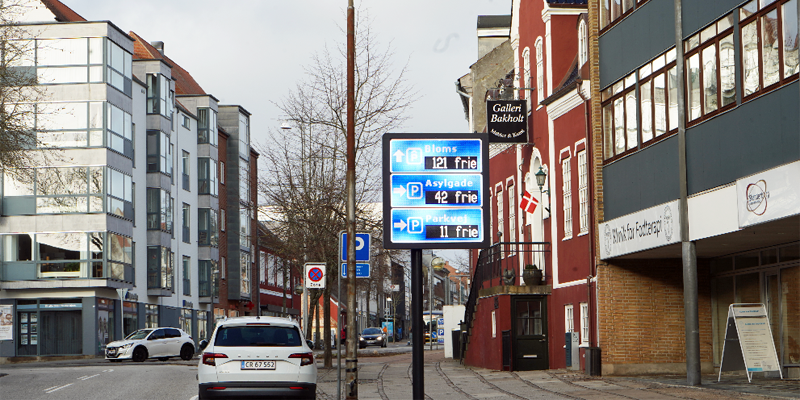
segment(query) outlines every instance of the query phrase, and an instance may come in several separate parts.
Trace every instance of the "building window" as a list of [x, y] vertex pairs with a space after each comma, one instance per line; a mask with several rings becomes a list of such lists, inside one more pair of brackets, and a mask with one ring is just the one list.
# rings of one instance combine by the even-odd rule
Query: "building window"
[[[523, 68], [522, 81], [519, 87], [526, 88], [531, 88], [531, 69], [530, 50], [527, 46], [523, 51], [522, 55], [523, 61]], [[529, 95], [530, 91], [522, 90], [522, 94], [524, 99], [529, 100], [531, 96]], [[528, 109], [530, 110], [530, 106]]]
[[226, 215], [226, 211], [225, 209], [221, 209], [220, 212], [220, 230], [224, 232], [226, 229], [226, 224], [227, 220]]
[[186, 151], [182, 151], [182, 186], [183, 190], [190, 191], [190, 173], [189, 175], [190, 167], [190, 154]]
[[588, 196], [588, 176], [587, 153], [585, 149], [578, 152], [577, 155], [579, 171], [578, 170], [579, 178], [579, 234], [584, 234], [588, 232]]
[[634, 73], [612, 85], [609, 89], [603, 91], [609, 98], [603, 100], [602, 112], [604, 145], [604, 158], [608, 160], [634, 150], [638, 148], [637, 100], [635, 87], [636, 77]]
[[251, 231], [251, 217], [252, 213], [250, 209], [245, 206], [240, 205], [240, 233], [240, 247], [244, 249], [248, 249], [250, 247], [251, 239], [250, 235]]
[[564, 238], [567, 239], [572, 237], [572, 214], [571, 177], [571, 172], [570, 157], [567, 157], [561, 160], [562, 174], [562, 181], [563, 183], [562, 188], [563, 200], [564, 222]]
[[578, 26], [578, 66], [581, 67], [588, 61], [588, 41], [587, 26], [586, 21], [582, 18]]
[[220, 161], [219, 164], [219, 183], [223, 185], [225, 184], [225, 165], [224, 161]]
[[170, 81], [163, 74], [147, 74], [147, 114], [159, 114], [171, 120], [173, 111], [172, 108], [172, 101], [173, 93], [170, 89]]
[[217, 129], [217, 112], [210, 108], [198, 108], [198, 144], [210, 144], [217, 147], [218, 136]]
[[600, 30], [612, 25], [631, 13], [635, 8], [642, 7], [640, 6], [648, 0], [638, 0], [635, 5], [634, 0], [602, 0], [599, 2], [600, 12]]
[[182, 256], [182, 270], [183, 282], [182, 280], [183, 288], [183, 295], [187, 296], [191, 296], [191, 266], [190, 257], [186, 256]]
[[541, 37], [537, 39], [535, 45], [536, 52], [537, 74], [536, 81], [537, 103], [541, 103], [543, 101], [545, 93], [544, 92], [544, 74], [543, 51], [543, 43]]
[[174, 274], [173, 271], [173, 262], [174, 254], [169, 248], [160, 246], [148, 246], [147, 251], [147, 285], [148, 289], [163, 289], [172, 291]]
[[107, 107], [106, 117], [107, 139], [107, 147], [129, 158], [134, 158], [133, 141], [133, 126], [131, 114], [128, 113], [110, 103], [106, 103]]
[[157, 328], [159, 325], [159, 320], [158, 305], [152, 304], [145, 304], [146, 317], [145, 320], [145, 328]]
[[216, 179], [217, 171], [216, 161], [210, 158], [204, 157], [200, 157], [197, 159], [198, 169], [198, 192], [202, 195], [210, 195], [217, 196], [218, 192], [218, 188]]
[[198, 297], [218, 297], [219, 279], [219, 273], [215, 260], [198, 260], [198, 267], [199, 276], [198, 287]]
[[168, 233], [172, 233], [173, 214], [172, 205], [172, 200], [169, 192], [158, 188], [147, 188], [147, 230], [160, 230]]
[[517, 336], [540, 336], [545, 334], [543, 327], [544, 311], [540, 300], [534, 300], [530, 301], [516, 301]]
[[191, 243], [190, 238], [190, 205], [186, 203], [183, 203], [182, 210], [182, 239], [184, 243]]
[[565, 332], [574, 332], [573, 304], [567, 304], [569, 305], [565, 305]]
[[160, 172], [168, 175], [172, 175], [172, 149], [170, 141], [170, 136], [163, 132], [158, 130], [147, 130], [147, 172]]
[[266, 270], [266, 274], [265, 278], [263, 282], [270, 285], [274, 285], [274, 282], [276, 274], [275, 272], [276, 266], [276, 257], [271, 254], [267, 254]]
[[205, 246], [218, 247], [218, 242], [217, 211], [209, 208], [198, 208], [198, 242], [199, 246]]
[[798, 72], [798, 39], [797, 0], [785, 1], [769, 1], [761, 0], [759, 4], [754, 0], [739, 8], [741, 31], [743, 94], [746, 99], [785, 84], [795, 79]]
[[509, 237], [508, 241], [512, 242], [512, 243], [517, 241], [516, 228], [517, 223], [516, 218], [516, 200], [515, 187], [513, 184], [513, 180], [507, 184], [508, 186], [507, 188], [509, 204]]
[[251, 254], [244, 252], [240, 252], [240, 268], [241, 274], [240, 293], [242, 296], [249, 297], [251, 293], [250, 281], [251, 273], [251, 264], [250, 266]]
[[589, 346], [589, 308], [588, 303], [580, 303], [580, 315], [581, 323], [580, 346]]
[[735, 106], [735, 54], [733, 36], [733, 15], [729, 14], [688, 39], [684, 43], [686, 66], [686, 87], [687, 121], [694, 121], [706, 116], [715, 114], [719, 111]]
[[182, 119], [182, 126], [187, 129], [191, 129], [190, 119], [189, 116], [182, 114], [181, 113]]
[[502, 236], [504, 232], [504, 200], [503, 191], [500, 186], [496, 191], [497, 220], [497, 241], [502, 243], [503, 239]]
[[[677, 132], [678, 123], [677, 94], [677, 70], [675, 61], [676, 53], [674, 48], [656, 58], [639, 69], [640, 88], [641, 134], [641, 142], [644, 147], [665, 137], [667, 133]], [[611, 97], [612, 87], [604, 91], [603, 97]]]
[[220, 257], [219, 272], [220, 279], [225, 280], [227, 275], [226, 258], [227, 257]]

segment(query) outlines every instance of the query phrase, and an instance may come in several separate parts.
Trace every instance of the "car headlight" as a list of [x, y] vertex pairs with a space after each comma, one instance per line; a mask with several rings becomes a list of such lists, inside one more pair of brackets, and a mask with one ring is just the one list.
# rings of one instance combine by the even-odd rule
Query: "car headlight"
[[122, 350], [126, 349], [132, 346], [134, 344], [132, 343], [127, 343], [127, 344], [120, 346], [119, 349]]
[[365, 339], [362, 337], [359, 338], [360, 341], [364, 341]]

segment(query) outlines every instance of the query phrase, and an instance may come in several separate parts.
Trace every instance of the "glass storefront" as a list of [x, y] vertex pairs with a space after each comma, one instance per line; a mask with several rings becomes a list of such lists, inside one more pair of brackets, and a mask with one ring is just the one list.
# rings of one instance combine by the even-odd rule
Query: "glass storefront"
[[719, 366], [727, 322], [728, 306], [733, 303], [763, 303], [767, 309], [774, 341], [779, 359], [784, 367], [800, 366], [800, 298], [800, 243], [759, 250], [713, 260], [711, 264], [712, 278], [712, 308], [714, 347], [714, 363]]

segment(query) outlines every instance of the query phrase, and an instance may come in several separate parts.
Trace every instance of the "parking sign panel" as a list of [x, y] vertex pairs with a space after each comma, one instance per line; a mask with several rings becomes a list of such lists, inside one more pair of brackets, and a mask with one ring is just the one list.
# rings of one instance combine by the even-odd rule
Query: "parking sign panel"
[[384, 248], [407, 249], [438, 248], [483, 248], [489, 245], [488, 235], [484, 231], [488, 225], [488, 214], [484, 197], [488, 191], [486, 175], [488, 167], [488, 142], [485, 134], [385, 134], [383, 139], [384, 231], [389, 233]]

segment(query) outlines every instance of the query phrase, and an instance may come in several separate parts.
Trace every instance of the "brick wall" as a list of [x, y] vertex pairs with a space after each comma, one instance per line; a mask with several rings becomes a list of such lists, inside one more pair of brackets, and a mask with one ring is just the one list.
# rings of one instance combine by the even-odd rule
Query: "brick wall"
[[[598, 266], [599, 289], [598, 297], [603, 374], [685, 372], [685, 329], [683, 299], [683, 284], [681, 259], [670, 260], [621, 260], [614, 265], [608, 264]], [[709, 371], [712, 366], [712, 326], [710, 281], [707, 265], [698, 260], [700, 348], [704, 372]]]

